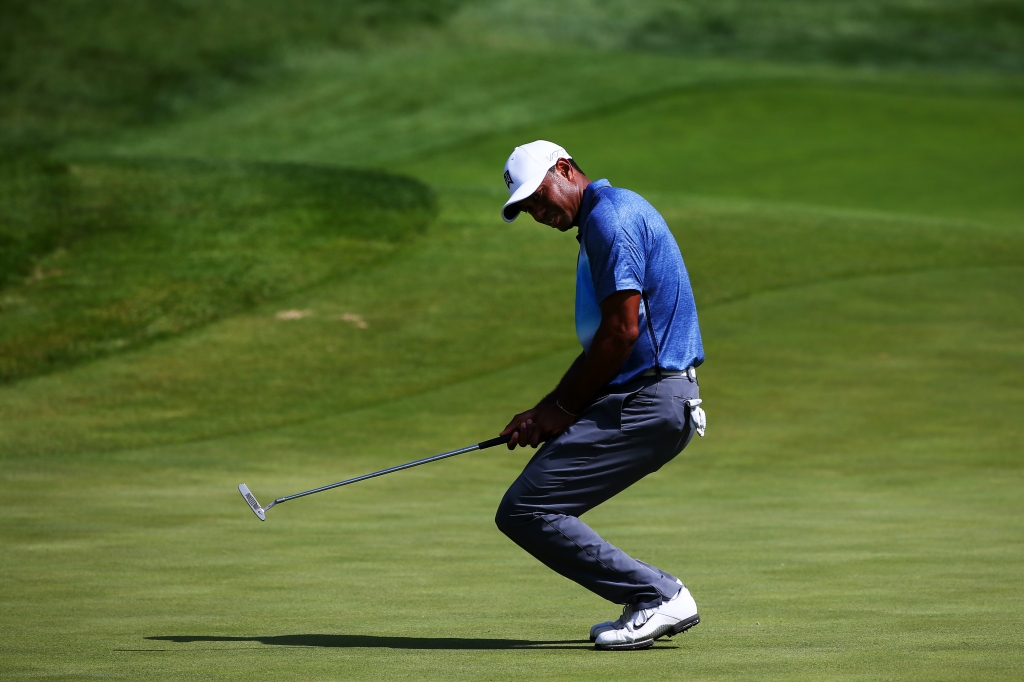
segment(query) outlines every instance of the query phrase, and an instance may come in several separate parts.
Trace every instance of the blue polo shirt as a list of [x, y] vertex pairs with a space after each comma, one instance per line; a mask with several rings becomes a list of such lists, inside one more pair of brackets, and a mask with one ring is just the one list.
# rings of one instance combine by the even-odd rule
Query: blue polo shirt
[[585, 191], [578, 220], [580, 248], [577, 269], [576, 300], [576, 334], [586, 352], [601, 321], [600, 302], [616, 291], [633, 290], [642, 294], [639, 323], [640, 335], [630, 355], [609, 386], [623, 385], [658, 365], [663, 369], [680, 370], [700, 365], [705, 359], [692, 289], [679, 247], [662, 216], [642, 197], [631, 191], [611, 186], [607, 179], [592, 182]]

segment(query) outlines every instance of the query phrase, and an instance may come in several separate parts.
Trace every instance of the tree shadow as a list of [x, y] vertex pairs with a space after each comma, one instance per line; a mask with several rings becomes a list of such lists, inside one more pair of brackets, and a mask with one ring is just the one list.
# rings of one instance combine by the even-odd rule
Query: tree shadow
[[415, 649], [422, 650], [499, 650], [522, 649], [557, 649], [580, 650], [594, 647], [588, 640], [566, 640], [542, 641], [507, 639], [467, 638], [434, 638], [331, 634], [293, 634], [288, 635], [243, 637], [239, 636], [207, 636], [199, 635], [149, 636], [146, 640], [167, 641], [181, 643], [210, 642], [257, 642], [265, 645], [299, 647], [354, 648]]

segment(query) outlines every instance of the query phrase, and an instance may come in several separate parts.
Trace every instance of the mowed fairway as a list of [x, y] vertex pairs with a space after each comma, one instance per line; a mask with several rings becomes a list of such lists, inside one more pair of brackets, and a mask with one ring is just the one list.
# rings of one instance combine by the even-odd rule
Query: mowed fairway
[[[439, 215], [422, 233], [351, 269], [184, 333], [0, 388], [0, 671], [10, 679], [518, 679], [1019, 679], [1024, 673], [1024, 419], [1024, 96], [1018, 85], [928, 78], [927, 83], [838, 72], [741, 78], [724, 67], [689, 85], [678, 74], [688, 62], [632, 56], [626, 66], [662, 74], [663, 86], [558, 107], [555, 117], [521, 111], [498, 95], [470, 100], [494, 111], [491, 130], [471, 126], [458, 141], [458, 101], [436, 115], [443, 145], [403, 146], [417, 127], [396, 125], [368, 158], [386, 171], [412, 175], [436, 190]], [[699, 371], [709, 427], [676, 461], [585, 518], [617, 546], [682, 576], [701, 607], [701, 626], [645, 652], [597, 653], [585, 638], [590, 624], [617, 616], [617, 609], [536, 563], [496, 530], [493, 509], [531, 453], [489, 450], [281, 505], [259, 524], [234, 488], [244, 480], [261, 501], [482, 440], [549, 389], [577, 352], [572, 320], [576, 241], [528, 221], [500, 222], [501, 166], [512, 146], [538, 137], [564, 144], [589, 175], [646, 193], [676, 233], [694, 283], [708, 361]], [[345, 112], [371, 120], [374, 104], [268, 90], [240, 106], [254, 117], [297, 99], [295, 129], [284, 115], [231, 132], [224, 111], [109, 143], [119, 154], [324, 163], [352, 130], [320, 128], [324, 140], [304, 138], [305, 124]], [[491, 67], [428, 52], [424, 57], [474, 72]]]

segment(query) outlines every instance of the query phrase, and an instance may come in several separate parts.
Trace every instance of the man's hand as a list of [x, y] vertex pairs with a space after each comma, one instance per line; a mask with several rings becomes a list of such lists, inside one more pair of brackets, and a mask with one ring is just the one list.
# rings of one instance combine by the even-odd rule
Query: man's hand
[[500, 435], [512, 434], [507, 448], [512, 451], [516, 446], [523, 447], [530, 446], [535, 448], [542, 442], [553, 439], [562, 433], [576, 421], [576, 417], [569, 414], [551, 402], [542, 405], [515, 416]]

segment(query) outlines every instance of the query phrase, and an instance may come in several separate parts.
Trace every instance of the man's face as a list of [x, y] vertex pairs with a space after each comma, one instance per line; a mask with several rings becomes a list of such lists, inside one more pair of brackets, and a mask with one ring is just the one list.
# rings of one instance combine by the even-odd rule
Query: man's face
[[572, 182], [574, 170], [570, 164], [564, 160], [559, 160], [558, 164], [549, 171], [535, 193], [518, 203], [518, 208], [522, 211], [528, 213], [538, 222], [549, 226], [563, 232], [571, 229], [576, 214], [579, 208], [580, 194]]

